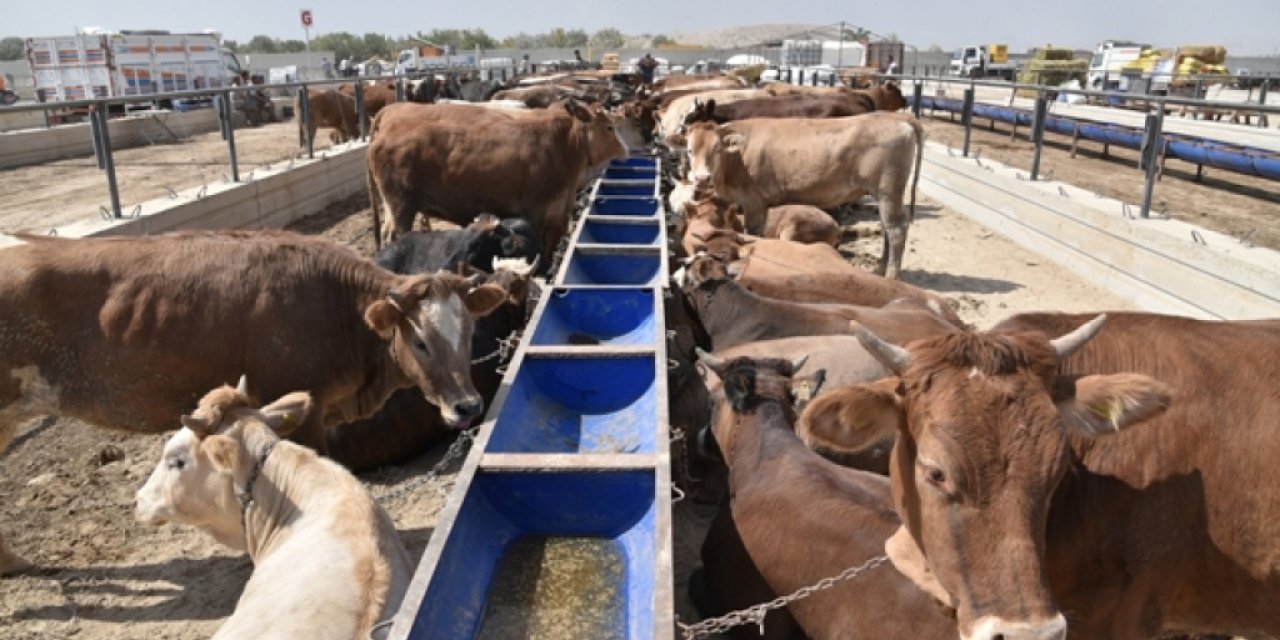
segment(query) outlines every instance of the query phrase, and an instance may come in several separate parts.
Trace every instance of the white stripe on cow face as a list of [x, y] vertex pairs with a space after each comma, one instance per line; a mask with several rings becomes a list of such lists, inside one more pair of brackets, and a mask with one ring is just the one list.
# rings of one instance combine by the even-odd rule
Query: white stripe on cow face
[[432, 300], [423, 305], [423, 326], [431, 326], [450, 346], [456, 354], [461, 345], [463, 329], [462, 324], [463, 316], [466, 312], [458, 295], [450, 295], [442, 300]]

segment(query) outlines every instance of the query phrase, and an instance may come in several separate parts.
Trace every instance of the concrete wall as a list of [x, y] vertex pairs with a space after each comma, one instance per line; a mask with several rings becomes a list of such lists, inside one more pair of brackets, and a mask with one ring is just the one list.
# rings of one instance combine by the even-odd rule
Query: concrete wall
[[[292, 168], [282, 164], [270, 170], [256, 169], [254, 181], [231, 184], [210, 184], [203, 195], [198, 187], [179, 191], [176, 199], [167, 196], [144, 202], [137, 217], [118, 220], [91, 219], [57, 228], [58, 235], [66, 237], [85, 237], [156, 234], [183, 229], [280, 228], [300, 218], [320, 212], [332, 203], [362, 192], [365, 188], [365, 143], [353, 142], [338, 147], [324, 156], [311, 160], [298, 160]], [[0, 235], [0, 247], [17, 243], [11, 236]]]
[[[27, 129], [0, 133], [0, 169], [42, 163], [58, 159], [93, 155], [91, 124], [81, 123], [48, 128]], [[137, 115], [109, 120], [109, 127], [112, 149], [121, 149], [182, 138], [219, 129], [215, 109], [207, 108], [184, 112], [160, 111], [145, 115]], [[243, 114], [237, 112], [234, 116], [236, 124], [242, 123]]]
[[1239, 319], [1280, 317], [1280, 252], [1242, 245], [1238, 239], [1173, 220], [1136, 218], [1137, 208], [1061, 182], [1027, 182], [1025, 174], [989, 160], [978, 161], [951, 156], [943, 146], [927, 143], [920, 185], [920, 192], [1074, 272], [1081, 277], [1135, 303], [1142, 310], [1211, 319]]

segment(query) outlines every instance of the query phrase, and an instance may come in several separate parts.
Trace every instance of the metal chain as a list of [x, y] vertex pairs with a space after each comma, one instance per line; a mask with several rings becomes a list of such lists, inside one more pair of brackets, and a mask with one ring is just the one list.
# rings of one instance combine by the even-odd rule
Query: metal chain
[[[376, 501], [381, 504], [385, 504], [400, 496], [416, 489], [421, 486], [438, 478], [450, 462], [462, 455], [468, 444], [473, 441], [480, 427], [476, 426], [463, 431], [458, 436], [453, 443], [451, 443], [443, 457], [425, 474], [383, 495], [377, 497]], [[439, 490], [441, 494], [445, 494], [447, 490], [443, 486]]]
[[861, 564], [850, 568], [835, 576], [824, 578], [810, 586], [804, 587], [788, 595], [778, 597], [773, 600], [690, 625], [677, 622], [683, 634], [684, 640], [694, 640], [723, 632], [735, 627], [754, 622], [759, 628], [762, 636], [764, 632], [764, 618], [769, 611], [781, 608], [823, 590], [830, 588], [840, 582], [850, 580], [865, 572], [884, 564], [889, 558], [885, 555], [880, 555]]
[[498, 358], [502, 361], [506, 361], [511, 353], [516, 349], [522, 336], [522, 329], [516, 329], [509, 334], [506, 338], [500, 338], [496, 340], [498, 346], [494, 351], [484, 356], [472, 359], [470, 364], [477, 365]]

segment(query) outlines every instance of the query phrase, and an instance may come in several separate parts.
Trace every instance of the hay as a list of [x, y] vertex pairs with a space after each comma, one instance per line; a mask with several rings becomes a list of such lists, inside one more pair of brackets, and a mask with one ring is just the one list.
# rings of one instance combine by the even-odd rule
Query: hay
[[1074, 59], [1074, 53], [1071, 49], [1061, 48], [1055, 48], [1051, 46], [1040, 47], [1035, 49], [1032, 60], [1035, 61], [1069, 61]]
[[[1055, 60], [1033, 59], [1026, 64], [1019, 72], [1017, 80], [1019, 84], [1036, 84], [1048, 86], [1059, 86], [1071, 79], [1076, 79], [1083, 85], [1086, 77], [1089, 61], [1085, 60]], [[1036, 91], [1029, 89], [1020, 89], [1016, 92], [1019, 97], [1036, 97]]]
[[1178, 51], [1178, 59], [1179, 65], [1185, 59], [1197, 59], [1202, 63], [1214, 65], [1220, 65], [1225, 62], [1226, 54], [1226, 48], [1219, 45], [1189, 45], [1180, 47]]

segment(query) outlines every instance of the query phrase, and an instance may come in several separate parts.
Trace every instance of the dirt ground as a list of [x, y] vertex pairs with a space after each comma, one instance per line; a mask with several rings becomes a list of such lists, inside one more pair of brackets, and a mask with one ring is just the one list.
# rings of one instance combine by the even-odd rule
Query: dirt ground
[[[1250, 235], [1256, 245], [1280, 250], [1280, 183], [1206, 166], [1201, 182], [1196, 182], [1196, 165], [1170, 158], [1166, 163], [1163, 176], [1153, 189], [1152, 208], [1154, 212], [1167, 214], [1175, 219], [1240, 238]], [[1070, 138], [1046, 132], [1040, 167], [1041, 174], [1131, 204], [1141, 204], [1146, 172], [1137, 168], [1138, 151], [1112, 147], [1104, 157], [1101, 144], [1081, 140], [1076, 158], [1070, 158]], [[1019, 128], [1016, 140], [1010, 140], [1010, 126], [998, 122], [993, 131], [984, 119], [974, 119], [969, 152], [1030, 172], [1034, 147], [1027, 141], [1031, 131], [1025, 127]], [[931, 119], [925, 111], [923, 121], [930, 140], [948, 145], [959, 151], [963, 146], [964, 131], [957, 118], [954, 124], [943, 111]]]

